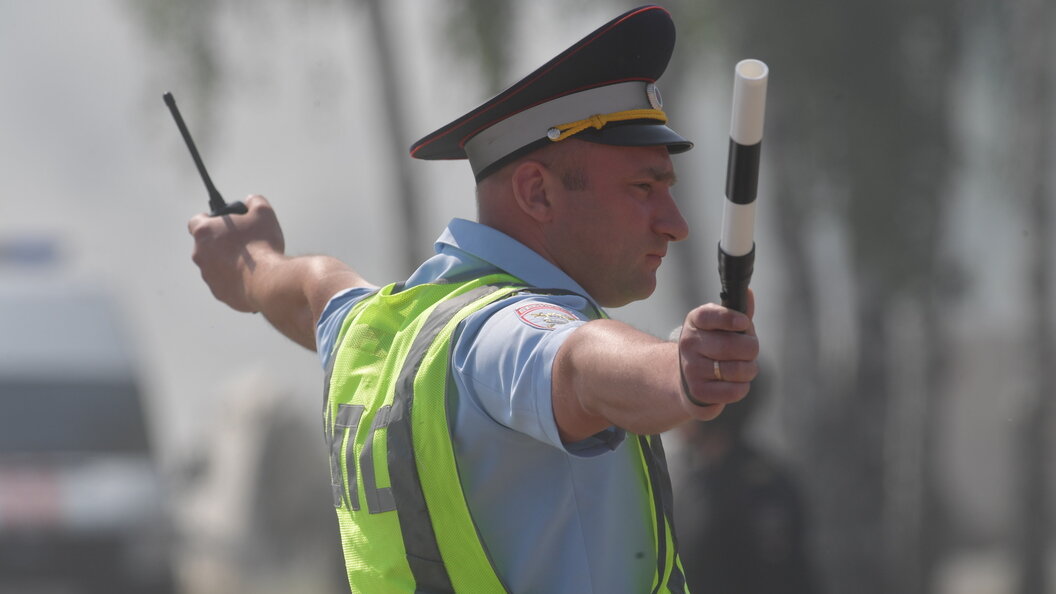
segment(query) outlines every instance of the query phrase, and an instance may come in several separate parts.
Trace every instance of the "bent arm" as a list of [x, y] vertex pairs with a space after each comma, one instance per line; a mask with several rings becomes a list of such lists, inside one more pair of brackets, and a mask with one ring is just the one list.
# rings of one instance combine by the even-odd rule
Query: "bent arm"
[[284, 254], [285, 248], [281, 228], [269, 203], [261, 196], [252, 196], [245, 201], [249, 212], [243, 215], [218, 217], [198, 215], [189, 222], [188, 228], [195, 241], [193, 259], [200, 269], [202, 277], [216, 298], [239, 312], [261, 312], [275, 328], [295, 342], [311, 350], [315, 350], [315, 326], [329, 299], [338, 292], [348, 288], [373, 286], [340, 260], [326, 256], [289, 257]]
[[335, 294], [348, 288], [359, 287], [373, 287], [352, 269], [337, 259], [327, 256], [303, 256], [291, 258], [277, 253], [265, 258], [254, 273], [249, 276], [247, 293], [254, 310], [259, 312], [278, 330], [287, 337], [310, 350], [316, 350], [315, 327], [326, 305]]
[[[678, 343], [663, 341], [617, 321], [599, 320], [585, 324], [572, 333], [559, 350], [553, 363], [552, 398], [555, 418], [562, 439], [567, 443], [583, 439], [613, 425], [638, 434], [660, 433], [690, 419], [709, 420], [718, 416], [725, 404], [737, 401], [745, 396], [757, 371], [758, 342], [749, 316], [710, 303], [693, 310], [686, 318]], [[683, 376], [690, 396], [710, 406], [698, 406], [691, 403], [683, 392]], [[714, 376], [714, 361], [720, 361], [722, 378]]]

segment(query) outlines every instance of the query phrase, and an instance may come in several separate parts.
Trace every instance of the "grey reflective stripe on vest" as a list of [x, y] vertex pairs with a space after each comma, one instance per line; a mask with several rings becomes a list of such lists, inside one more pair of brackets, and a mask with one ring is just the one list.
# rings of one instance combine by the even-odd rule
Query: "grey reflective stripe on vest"
[[[358, 483], [355, 479], [356, 475], [352, 455], [354, 451], [355, 439], [348, 439], [344, 454], [340, 451], [346, 431], [341, 431], [341, 436], [331, 440], [331, 457], [332, 487], [336, 487], [334, 505], [339, 508], [343, 499], [349, 509], [357, 512], [360, 508], [358, 490]], [[365, 406], [341, 404], [338, 408], [338, 413], [334, 425], [335, 433], [339, 428], [348, 431], [352, 436], [356, 435], [360, 421], [365, 410]], [[343, 498], [345, 491], [342, 484], [342, 475], [341, 460], [345, 460], [344, 472], [350, 477], [348, 499]]]
[[500, 289], [504, 285], [490, 285], [479, 287], [440, 303], [433, 311], [415, 338], [396, 382], [394, 400], [390, 414], [387, 439], [391, 488], [395, 501], [408, 562], [416, 583], [416, 592], [453, 592], [453, 587], [440, 554], [435, 534], [418, 475], [413, 443], [411, 417], [413, 411], [414, 381], [426, 353], [441, 331], [457, 313], [475, 301]]
[[685, 590], [685, 579], [678, 565], [677, 551], [678, 543], [674, 529], [673, 508], [673, 494], [666, 462], [666, 458], [660, 437], [656, 435], [648, 437], [639, 434], [639, 444], [643, 452], [652, 486], [657, 529], [657, 568], [659, 579], [653, 594], [658, 593], [666, 568], [666, 529], [670, 526], [672, 543], [675, 549], [675, 556], [672, 564], [671, 575], [667, 583], [668, 592], [682, 594]]
[[660, 435], [654, 435], [649, 439], [652, 457], [647, 457], [647, 463], [655, 465], [657, 469], [657, 479], [654, 485], [654, 489], [659, 489], [661, 506], [671, 530], [671, 540], [675, 549], [676, 557], [672, 567], [672, 576], [669, 582], [669, 591], [681, 593], [685, 591], [685, 579], [678, 565], [677, 553], [678, 549], [678, 541], [676, 533], [674, 517], [673, 491], [667, 465], [665, 453]]

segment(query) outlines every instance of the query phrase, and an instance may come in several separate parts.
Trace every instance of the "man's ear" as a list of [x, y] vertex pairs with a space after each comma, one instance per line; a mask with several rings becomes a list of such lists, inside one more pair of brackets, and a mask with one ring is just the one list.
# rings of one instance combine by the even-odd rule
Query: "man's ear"
[[543, 163], [532, 159], [528, 159], [517, 165], [512, 174], [511, 182], [514, 198], [517, 205], [524, 213], [538, 222], [547, 222], [553, 217], [552, 187], [554, 180], [554, 176]]

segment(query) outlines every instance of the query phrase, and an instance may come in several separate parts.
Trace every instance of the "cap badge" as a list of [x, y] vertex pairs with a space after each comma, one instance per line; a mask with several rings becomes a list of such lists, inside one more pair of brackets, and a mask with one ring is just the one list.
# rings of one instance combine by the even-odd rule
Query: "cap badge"
[[646, 93], [649, 103], [653, 109], [660, 110], [663, 106], [663, 100], [659, 89], [655, 83], [649, 83], [646, 87]]

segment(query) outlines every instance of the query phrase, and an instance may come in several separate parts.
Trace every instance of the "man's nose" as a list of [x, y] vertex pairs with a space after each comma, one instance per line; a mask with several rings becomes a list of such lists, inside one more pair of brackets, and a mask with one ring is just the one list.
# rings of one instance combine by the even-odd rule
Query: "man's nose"
[[663, 199], [654, 219], [654, 231], [658, 234], [665, 236], [670, 241], [680, 241], [686, 239], [689, 235], [689, 229], [688, 224], [682, 215], [670, 191], [665, 189]]

